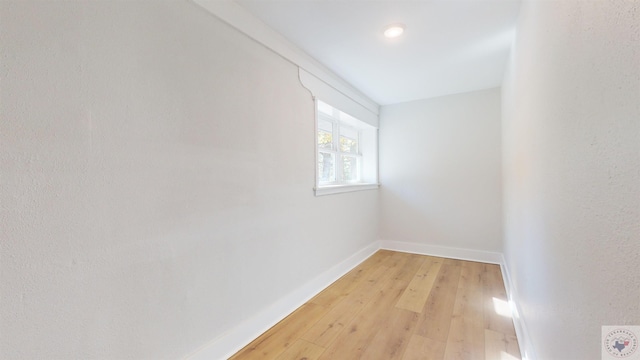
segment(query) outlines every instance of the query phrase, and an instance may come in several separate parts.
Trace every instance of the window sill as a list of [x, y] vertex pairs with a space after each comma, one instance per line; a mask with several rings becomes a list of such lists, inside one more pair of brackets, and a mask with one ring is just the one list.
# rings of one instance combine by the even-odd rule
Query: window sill
[[315, 196], [319, 196], [350, 192], [368, 190], [375, 190], [379, 188], [379, 184], [372, 184], [369, 183], [365, 184], [360, 184], [338, 185], [334, 185], [318, 187], [314, 188]]

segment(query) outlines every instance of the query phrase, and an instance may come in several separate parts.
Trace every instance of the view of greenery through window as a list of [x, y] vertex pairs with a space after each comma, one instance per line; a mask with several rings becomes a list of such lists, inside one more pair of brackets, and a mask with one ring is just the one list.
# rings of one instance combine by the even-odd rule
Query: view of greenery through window
[[318, 158], [318, 175], [320, 184], [329, 184], [352, 183], [360, 181], [360, 170], [359, 135], [359, 131], [340, 122], [340, 118], [347, 115], [332, 107], [320, 102], [318, 107], [319, 109], [319, 114], [317, 134]]

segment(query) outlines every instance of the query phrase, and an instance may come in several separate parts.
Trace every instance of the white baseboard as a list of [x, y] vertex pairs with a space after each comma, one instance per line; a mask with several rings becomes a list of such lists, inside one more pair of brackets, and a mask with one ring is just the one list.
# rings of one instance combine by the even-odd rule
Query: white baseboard
[[537, 358], [524, 320], [520, 314], [522, 313], [519, 304], [517, 292], [512, 285], [510, 271], [503, 256], [500, 264], [505, 288], [511, 309], [512, 317], [521, 354], [523, 360], [536, 360]]
[[455, 259], [497, 264], [501, 264], [503, 259], [502, 254], [497, 252], [493, 252], [441, 246], [406, 242], [385, 240], [381, 240], [381, 248], [389, 250], [435, 256]]
[[227, 359], [294, 311], [331, 284], [365, 260], [380, 249], [380, 243], [376, 241], [351, 256], [301, 287], [290, 293], [255, 316], [239, 324], [186, 358], [190, 360], [216, 360]]

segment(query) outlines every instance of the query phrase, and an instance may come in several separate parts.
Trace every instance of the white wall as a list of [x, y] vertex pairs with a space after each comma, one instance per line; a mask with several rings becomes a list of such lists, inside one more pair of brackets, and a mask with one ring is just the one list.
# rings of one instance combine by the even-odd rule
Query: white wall
[[484, 90], [381, 107], [380, 144], [381, 217], [380, 236], [385, 240], [486, 251], [497, 251], [501, 250], [502, 221], [500, 95], [500, 89]]
[[298, 68], [228, 27], [190, 2], [4, 2], [0, 2], [1, 84], [0, 131], [1, 140], [0, 241], [1, 257], [0, 358], [7, 359], [175, 359], [186, 355], [264, 309], [377, 239], [377, 191], [369, 191], [314, 198], [314, 106], [310, 94], [298, 83]]
[[640, 2], [615, 1], [526, 1], [523, 5], [514, 48], [503, 87], [503, 118], [505, 206], [505, 257], [512, 276], [513, 288], [532, 342], [524, 346], [535, 350], [539, 359], [600, 359], [601, 325], [640, 325], [640, 25]]

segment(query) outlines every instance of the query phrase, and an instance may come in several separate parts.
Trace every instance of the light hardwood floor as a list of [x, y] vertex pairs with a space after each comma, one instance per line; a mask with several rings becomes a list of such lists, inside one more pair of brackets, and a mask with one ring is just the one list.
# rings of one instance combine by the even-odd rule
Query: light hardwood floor
[[257, 359], [300, 360], [403, 359], [463, 359], [514, 360], [521, 359], [499, 266], [496, 265], [380, 250], [233, 356], [232, 360]]

